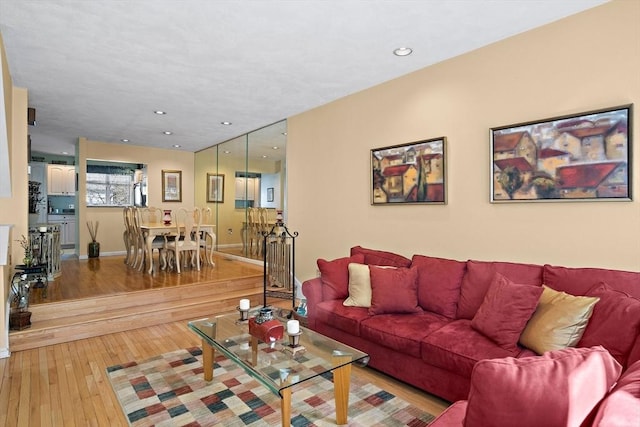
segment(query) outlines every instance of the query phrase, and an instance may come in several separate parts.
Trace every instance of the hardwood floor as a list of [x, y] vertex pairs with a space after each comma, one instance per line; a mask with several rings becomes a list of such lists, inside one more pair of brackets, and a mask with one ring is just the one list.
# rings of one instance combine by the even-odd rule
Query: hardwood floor
[[[104, 370], [109, 366], [133, 360], [140, 360], [177, 349], [200, 345], [200, 340], [186, 326], [187, 321], [166, 316], [160, 324], [122, 331], [19, 351], [12, 351], [11, 357], [0, 360], [0, 426], [127, 426], [126, 422]], [[49, 285], [47, 298], [34, 303], [42, 309], [60, 304], [75, 304], [84, 299], [116, 298], [129, 292], [147, 295], [146, 291], [168, 291], [177, 287], [190, 286], [200, 280], [207, 284], [212, 281], [243, 281], [243, 275], [253, 278], [262, 274], [262, 267], [233, 260], [218, 254], [215, 268], [205, 267], [200, 272], [187, 270], [180, 275], [170, 272], [154, 272], [153, 276], [132, 270], [124, 264], [122, 257], [104, 257], [88, 260], [64, 260], [62, 277]], [[448, 403], [369, 368], [354, 368], [353, 373], [435, 415], [447, 407]], [[237, 301], [237, 292], [229, 287], [221, 286], [219, 291], [233, 296], [228, 300]], [[270, 300], [269, 304], [291, 307], [288, 300]], [[210, 306], [207, 315], [217, 314], [222, 308]], [[190, 319], [204, 317], [194, 313]]]
[[[1, 382], [0, 387], [0, 426], [127, 426], [126, 422], [106, 374], [106, 367], [133, 360], [140, 360], [178, 349], [201, 345], [195, 334], [187, 329], [186, 322], [180, 321], [44, 347], [16, 352], [9, 359], [0, 359]], [[446, 402], [394, 380], [369, 368], [354, 367], [353, 375], [361, 376], [380, 387], [435, 415], [439, 414], [447, 406]]]
[[40, 290], [34, 289], [31, 295], [31, 305], [110, 295], [116, 295], [136, 291], [190, 285], [194, 283], [220, 281], [256, 275], [263, 276], [263, 266], [242, 262], [222, 254], [214, 254], [215, 267], [203, 265], [200, 271], [189, 268], [183, 269], [182, 274], [177, 274], [174, 270], [154, 271], [151, 275], [136, 270], [125, 264], [123, 256], [102, 257], [82, 260], [75, 258], [63, 260], [61, 264], [61, 275], [53, 281], [49, 283], [45, 298]]

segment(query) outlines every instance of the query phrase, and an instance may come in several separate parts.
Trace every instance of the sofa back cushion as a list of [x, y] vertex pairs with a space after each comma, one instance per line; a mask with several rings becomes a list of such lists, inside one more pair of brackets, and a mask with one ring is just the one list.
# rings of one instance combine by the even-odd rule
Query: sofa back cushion
[[591, 348], [570, 348], [546, 353], [542, 356], [519, 358], [487, 359], [477, 362], [473, 370], [464, 425], [468, 427], [501, 426], [535, 427], [544, 426], [579, 426], [591, 418], [597, 405], [615, 383], [621, 372], [621, 365], [602, 347]]
[[458, 303], [457, 318], [472, 319], [475, 315], [483, 300], [496, 272], [517, 283], [528, 285], [541, 285], [543, 267], [539, 265], [502, 262], [486, 262], [469, 260], [467, 263], [467, 270], [462, 281], [460, 298]]
[[453, 319], [456, 317], [457, 308], [463, 276], [466, 270], [466, 263], [459, 261], [432, 257], [420, 255], [413, 255], [411, 262], [412, 267], [418, 268], [418, 301], [420, 306], [424, 309], [444, 316]]
[[640, 272], [631, 272], [618, 270], [595, 268], [572, 268], [544, 265], [544, 284], [554, 289], [576, 295], [585, 295], [588, 290], [603, 281], [607, 283], [611, 288], [622, 291], [637, 298], [640, 298]]
[[353, 246], [350, 251], [351, 256], [358, 255], [364, 255], [364, 263], [370, 265], [390, 266], [397, 267], [409, 267], [411, 264], [411, 260], [401, 255], [386, 251], [370, 249], [359, 246]]
[[330, 261], [322, 259], [317, 259], [317, 266], [320, 271], [323, 285], [323, 300], [329, 300], [338, 299], [343, 300], [347, 298], [348, 294], [349, 272], [348, 267], [349, 263], [364, 263], [364, 255], [359, 254], [349, 257], [340, 258]]
[[640, 332], [640, 299], [632, 297], [625, 293], [612, 288], [605, 282], [600, 282], [598, 285], [586, 292], [586, 296], [601, 298], [595, 306], [591, 317], [578, 346], [583, 347], [590, 347], [596, 345], [601, 345], [607, 349], [618, 362], [625, 366], [627, 365], [629, 353]]

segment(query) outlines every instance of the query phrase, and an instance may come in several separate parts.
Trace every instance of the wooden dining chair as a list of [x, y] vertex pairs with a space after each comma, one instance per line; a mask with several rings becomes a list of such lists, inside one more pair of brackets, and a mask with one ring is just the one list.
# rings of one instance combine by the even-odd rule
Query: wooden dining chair
[[[153, 260], [153, 255], [154, 251], [158, 251], [158, 264], [161, 270], [166, 269], [167, 262], [166, 253], [164, 252], [167, 239], [173, 239], [174, 233], [161, 236], [155, 236], [153, 241], [152, 241], [150, 257], [148, 261], [154, 265]], [[155, 207], [147, 207], [143, 208], [139, 208], [141, 220], [141, 224], [154, 225], [163, 223], [163, 213], [162, 209]], [[143, 246], [142, 250], [146, 255], [146, 240], [141, 230], [139, 230], [141, 241]], [[144, 264], [144, 261], [141, 266], [141, 268]]]
[[200, 209], [196, 208], [189, 210], [185, 208], [180, 208], [176, 213], [172, 214], [173, 222], [176, 228], [176, 235], [175, 240], [166, 242], [165, 249], [172, 255], [171, 260], [171, 264], [175, 265], [176, 271], [181, 274], [181, 259], [182, 253], [189, 253], [190, 264], [200, 270], [200, 259], [199, 255], [200, 247], [200, 236], [201, 214]]
[[123, 219], [124, 225], [123, 240], [125, 245], [126, 253], [124, 260], [125, 264], [130, 265], [135, 257], [134, 253], [135, 241], [134, 242], [135, 234], [134, 226], [133, 224], [132, 207], [126, 206], [123, 210]]

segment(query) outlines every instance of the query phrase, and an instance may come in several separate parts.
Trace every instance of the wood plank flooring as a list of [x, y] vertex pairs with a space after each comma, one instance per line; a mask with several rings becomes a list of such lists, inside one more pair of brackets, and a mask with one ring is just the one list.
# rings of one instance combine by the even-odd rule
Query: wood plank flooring
[[[126, 422], [106, 375], [106, 367], [133, 360], [140, 360], [177, 349], [200, 345], [200, 341], [186, 326], [187, 321], [168, 317], [163, 323], [148, 326], [19, 351], [13, 351], [10, 358], [0, 359], [0, 426], [127, 426]], [[62, 304], [76, 304], [84, 299], [117, 297], [128, 292], [141, 293], [146, 290], [159, 290], [192, 285], [199, 280], [235, 280], [262, 274], [262, 267], [232, 260], [223, 255], [217, 255], [215, 268], [205, 267], [200, 271], [186, 270], [181, 275], [171, 272], [154, 272], [153, 276], [132, 270], [124, 264], [122, 257], [105, 257], [89, 260], [64, 260], [62, 277], [50, 283], [47, 298], [33, 302], [34, 310]], [[353, 375], [362, 376], [384, 389], [435, 415], [447, 407], [448, 403], [369, 368], [354, 368]], [[269, 304], [289, 308], [291, 303], [286, 300], [270, 300]], [[217, 314], [221, 308], [210, 307], [210, 315]], [[195, 314], [190, 319], [204, 317]]]
[[[1, 382], [0, 387], [0, 426], [126, 426], [127, 422], [124, 416], [106, 375], [106, 367], [133, 360], [140, 360], [178, 349], [201, 345], [195, 334], [187, 329], [186, 322], [180, 321], [44, 347], [16, 352], [9, 359], [0, 359]], [[447, 403], [371, 369], [354, 367], [352, 374], [361, 377], [421, 408], [435, 415], [446, 409]]]

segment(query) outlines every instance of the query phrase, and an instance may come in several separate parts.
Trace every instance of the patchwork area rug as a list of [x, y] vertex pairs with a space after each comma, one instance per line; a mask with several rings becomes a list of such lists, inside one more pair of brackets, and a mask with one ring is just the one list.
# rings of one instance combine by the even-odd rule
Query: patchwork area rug
[[[109, 378], [127, 419], [132, 426], [248, 426], [280, 426], [280, 398], [269, 391], [231, 361], [222, 356], [216, 357], [214, 368], [214, 381], [208, 382], [203, 380], [202, 351], [197, 347], [167, 353], [141, 362], [132, 362], [107, 368]], [[399, 398], [359, 379], [352, 374], [349, 401], [349, 426], [427, 426], [434, 417]], [[291, 426], [324, 426], [335, 425], [335, 409], [332, 378], [330, 374], [306, 382], [294, 387], [292, 394]]]

